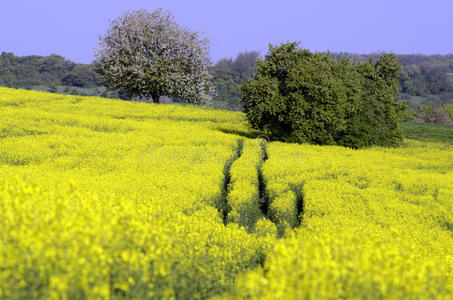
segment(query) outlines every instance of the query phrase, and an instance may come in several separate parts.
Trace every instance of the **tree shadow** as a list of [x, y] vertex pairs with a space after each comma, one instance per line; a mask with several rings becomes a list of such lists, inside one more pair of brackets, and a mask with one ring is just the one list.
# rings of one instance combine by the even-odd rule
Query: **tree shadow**
[[257, 138], [262, 135], [262, 133], [258, 131], [252, 130], [241, 130], [229, 128], [220, 127], [216, 129], [221, 132], [226, 134], [230, 134], [247, 138], [253, 139]]

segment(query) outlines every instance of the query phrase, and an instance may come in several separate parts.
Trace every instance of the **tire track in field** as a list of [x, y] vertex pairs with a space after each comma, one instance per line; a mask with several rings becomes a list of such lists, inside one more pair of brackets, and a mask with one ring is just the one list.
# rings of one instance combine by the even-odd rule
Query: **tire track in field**
[[[266, 138], [260, 142], [261, 150], [261, 160], [258, 171], [259, 193], [259, 207], [262, 214], [266, 218], [275, 224], [279, 228], [281, 224], [278, 223], [282, 222], [274, 215], [275, 211], [273, 212], [270, 207], [273, 200], [270, 197], [267, 190], [266, 181], [264, 177], [263, 171], [263, 167], [268, 158], [267, 147], [268, 140], [266, 136]], [[292, 228], [298, 227], [302, 223], [304, 208], [304, 203], [303, 184], [301, 185], [291, 185], [290, 189], [294, 193], [295, 197], [293, 204], [294, 204], [297, 218], [297, 222], [292, 223]]]
[[260, 142], [261, 152], [261, 157], [260, 164], [258, 170], [259, 195], [259, 207], [261, 211], [262, 214], [267, 218], [269, 218], [269, 198], [266, 192], [266, 185], [263, 173], [263, 168], [264, 164], [268, 158], [267, 151], [267, 143], [266, 141], [262, 141]]
[[298, 218], [297, 227], [298, 225], [299, 227], [303, 220], [304, 206], [304, 197], [303, 188], [304, 184], [301, 184], [297, 185], [293, 185], [291, 188], [291, 189], [294, 193], [296, 196], [296, 202], [297, 214]]
[[304, 196], [303, 192], [302, 187], [296, 191], [297, 201], [297, 206], [298, 222], [298, 226], [300, 226], [303, 220], [304, 210]]
[[[265, 137], [258, 137], [257, 141], [261, 149], [260, 154], [260, 161], [257, 167], [258, 195], [258, 208], [262, 216], [276, 225], [278, 225], [272, 216], [269, 210], [269, 206], [271, 201], [269, 197], [263, 172], [263, 168], [265, 163], [268, 159], [267, 146], [268, 142], [268, 138], [264, 136]], [[244, 144], [244, 139], [237, 139], [237, 145], [234, 150], [234, 154], [232, 156], [226, 163], [224, 167], [224, 178], [222, 186], [222, 194], [217, 205], [218, 210], [222, 217], [223, 222], [226, 226], [228, 222], [228, 215], [232, 209], [228, 202], [228, 197], [230, 192], [231, 176], [231, 170], [234, 163], [242, 156]], [[297, 208], [299, 214], [303, 209], [302, 193], [301, 191], [297, 193], [298, 197], [298, 203]]]
[[266, 182], [263, 172], [263, 168], [265, 163], [268, 159], [267, 146], [269, 138], [265, 135], [260, 143], [261, 151], [260, 156], [261, 154], [261, 159], [260, 164], [258, 168], [258, 172], [259, 194], [259, 207], [261, 212], [264, 217], [274, 223], [278, 228], [278, 223], [272, 216], [269, 210], [271, 200], [267, 191]]
[[228, 193], [228, 187], [230, 183], [231, 179], [231, 168], [234, 162], [241, 156], [243, 147], [243, 139], [237, 139], [237, 145], [234, 150], [234, 154], [227, 162], [224, 167], [224, 178], [222, 188], [222, 193], [220, 202], [217, 207], [222, 216], [223, 222], [226, 226], [228, 213], [231, 209], [228, 204], [228, 199], [227, 201]]

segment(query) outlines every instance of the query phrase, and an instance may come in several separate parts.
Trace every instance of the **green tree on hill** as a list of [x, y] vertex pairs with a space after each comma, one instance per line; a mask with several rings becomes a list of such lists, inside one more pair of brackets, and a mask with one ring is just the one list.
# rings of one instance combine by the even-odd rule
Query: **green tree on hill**
[[399, 79], [400, 66], [393, 54], [384, 54], [374, 63], [370, 61], [353, 63], [349, 58], [335, 59], [329, 54], [313, 53], [299, 48], [297, 43], [287, 43], [277, 47], [270, 45], [269, 52], [264, 59], [259, 61], [257, 71], [253, 79], [246, 81], [240, 88], [245, 113], [252, 128], [265, 131], [277, 139], [290, 142], [305, 142], [326, 145], [342, 145], [358, 148], [370, 145], [395, 145], [401, 141], [401, 134], [399, 126], [399, 112], [403, 107], [395, 102], [399, 93]]

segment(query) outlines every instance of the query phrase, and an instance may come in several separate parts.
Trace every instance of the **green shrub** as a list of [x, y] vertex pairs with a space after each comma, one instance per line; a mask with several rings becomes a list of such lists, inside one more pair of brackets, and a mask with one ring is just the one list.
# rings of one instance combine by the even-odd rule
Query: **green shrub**
[[431, 101], [426, 105], [419, 105], [418, 109], [418, 113], [416, 121], [419, 122], [439, 124], [447, 124], [450, 122], [450, 118], [448, 112], [448, 106], [443, 107], [434, 105], [432, 101]]
[[374, 144], [388, 146], [395, 145], [401, 141], [401, 134], [399, 126], [399, 111], [403, 108], [395, 101], [399, 92], [398, 77], [401, 67], [393, 54], [384, 54], [375, 62], [354, 63], [349, 59], [335, 60], [329, 54], [313, 53], [299, 48], [297, 43], [287, 43], [277, 47], [270, 45], [269, 52], [263, 60], [259, 60], [255, 77], [245, 82], [240, 88], [245, 113], [252, 128], [264, 131], [276, 139], [289, 142], [310, 143], [328, 145], [342, 145], [357, 148]]
[[450, 120], [453, 120], [453, 103], [448, 103], [450, 104], [446, 104], [443, 108], [444, 111], [448, 116]]
[[58, 88], [56, 84], [52, 83], [48, 85], [50, 86], [49, 87], [48, 92], [53, 93], [58, 93]]
[[411, 108], [409, 106], [406, 100], [402, 102], [400, 102], [401, 108], [401, 109], [399, 112], [399, 119], [403, 122], [409, 122], [414, 120], [416, 115], [416, 112]]

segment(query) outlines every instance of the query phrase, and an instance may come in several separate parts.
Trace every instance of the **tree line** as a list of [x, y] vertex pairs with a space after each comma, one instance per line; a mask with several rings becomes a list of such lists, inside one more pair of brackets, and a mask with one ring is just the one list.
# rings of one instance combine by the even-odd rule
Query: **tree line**
[[[398, 80], [401, 88], [401, 93], [400, 100], [406, 101], [413, 111], [419, 110], [419, 105], [426, 106], [432, 103], [436, 106], [441, 106], [449, 103], [453, 103], [453, 54], [447, 55], [433, 55], [408, 54], [404, 55], [396, 55], [402, 67]], [[221, 60], [211, 67], [211, 73], [213, 77], [217, 93], [215, 99], [220, 102], [227, 103], [232, 108], [240, 108], [241, 106], [239, 93], [237, 88], [243, 80], [252, 77], [256, 69], [256, 58], [259, 56], [257, 51], [240, 53], [235, 60], [230, 58]], [[365, 62], [369, 60], [376, 61], [380, 58], [381, 53], [369, 54], [357, 54], [342, 52], [338, 53], [323, 53], [329, 54], [335, 59], [340, 60], [346, 57], [355, 62]]]
[[[398, 59], [402, 67], [399, 80], [403, 100], [412, 100], [412, 96], [425, 98], [424, 105], [431, 101], [440, 104], [444, 104], [448, 102], [453, 102], [453, 54], [443, 55], [433, 55], [408, 54], [404, 55], [398, 55]], [[364, 61], [370, 59], [376, 61], [380, 55], [379, 53], [364, 55], [343, 52], [331, 54], [338, 59], [344, 57], [348, 57], [356, 61]], [[421, 103], [411, 103], [414, 104], [423, 104]]]
[[[86, 90], [88, 95], [119, 97], [123, 99], [130, 99], [126, 96], [113, 91], [107, 93], [100, 80], [98, 75], [93, 69], [91, 64], [82, 64], [73, 62], [59, 55], [41, 56], [34, 55], [26, 56], [16, 56], [12, 53], [2, 52], [0, 56], [0, 86], [28, 89], [34, 89], [39, 86], [50, 91], [55, 91], [56, 86], [66, 86], [66, 93]], [[417, 110], [419, 105], [427, 106], [430, 102], [437, 106], [453, 103], [453, 55], [427, 55], [413, 54], [411, 55], [398, 55], [398, 59], [402, 66], [399, 80], [401, 88], [401, 100], [406, 100], [413, 110]], [[236, 58], [224, 58], [209, 67], [209, 72], [212, 76], [212, 82], [214, 89], [213, 104], [218, 107], [234, 110], [240, 110], [242, 106], [238, 87], [244, 80], [252, 77], [256, 70], [256, 60], [259, 55], [258, 51], [247, 51], [238, 54]], [[340, 53], [330, 53], [333, 58], [340, 59], [347, 56], [354, 61], [365, 61], [371, 59], [375, 62], [380, 57], [379, 53], [363, 55], [342, 52]], [[87, 89], [99, 87], [90, 93]], [[78, 89], [71, 89], [67, 87], [73, 87]]]
[[31, 89], [33, 86], [42, 85], [48, 86], [57, 85], [62, 85], [78, 87], [91, 87], [99, 85], [99, 81], [97, 75], [88, 64], [79, 64], [71, 61], [59, 55], [53, 54], [49, 56], [39, 56], [35, 55], [25, 56], [16, 56], [12, 53], [2, 52], [0, 56], [0, 83], [2, 86]]

